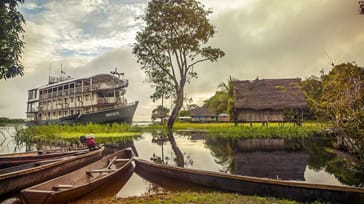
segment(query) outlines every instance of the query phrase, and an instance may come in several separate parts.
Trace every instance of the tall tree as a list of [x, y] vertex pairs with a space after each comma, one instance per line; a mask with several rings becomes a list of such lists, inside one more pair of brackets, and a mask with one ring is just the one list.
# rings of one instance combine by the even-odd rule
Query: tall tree
[[[137, 61], [142, 65], [141, 69], [146, 73], [149, 81], [154, 84], [155, 88], [154, 98], [164, 94], [155, 94], [162, 90], [175, 98], [175, 103], [167, 124], [168, 129], [172, 129], [177, 116], [180, 110], [183, 105], [185, 85], [198, 76], [194, 69], [196, 64], [206, 61], [215, 61], [224, 56], [224, 52], [218, 48], [214, 48], [206, 45], [209, 39], [213, 37], [215, 30], [209, 21], [207, 17], [211, 12], [210, 10], [205, 10], [201, 3], [194, 0], [151, 0], [148, 4], [146, 12], [141, 18], [145, 21], [146, 26], [142, 30], [137, 33], [136, 42], [133, 48], [133, 52], [137, 57]], [[169, 88], [160, 88], [165, 85]]]
[[364, 153], [362, 150], [364, 147], [364, 68], [359, 66], [354, 63], [343, 63], [333, 67], [331, 71], [327, 74], [322, 74], [320, 78], [310, 78], [304, 83], [303, 90], [310, 105], [318, 118], [329, 120], [333, 128], [338, 131], [339, 134], [344, 137], [346, 142], [349, 143], [353, 150], [360, 158], [362, 167], [364, 168]]
[[23, 27], [22, 27], [25, 22], [23, 16], [17, 9], [18, 3], [24, 3], [24, 0], [1, 0], [0, 3], [0, 80], [15, 77], [18, 75], [23, 75], [23, 70], [24, 68], [20, 60], [24, 45], [21, 35], [24, 31]]
[[234, 78], [230, 76], [227, 81], [228, 82], [221, 82], [218, 86], [219, 90], [215, 92], [215, 95], [204, 101], [204, 107], [215, 110], [218, 113], [229, 113], [232, 118], [232, 113], [234, 101], [233, 94], [233, 84]]

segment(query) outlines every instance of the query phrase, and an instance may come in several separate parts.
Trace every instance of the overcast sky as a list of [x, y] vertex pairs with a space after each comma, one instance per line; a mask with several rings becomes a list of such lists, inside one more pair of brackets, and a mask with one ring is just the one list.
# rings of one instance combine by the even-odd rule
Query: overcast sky
[[[359, 65], [364, 66], [364, 15], [358, 15], [359, 4], [357, 0], [227, 0], [202, 0], [203, 4], [214, 12], [209, 17], [217, 32], [209, 44], [225, 51], [226, 56], [216, 63], [206, 62], [195, 67], [199, 75], [186, 89], [187, 96], [193, 98], [193, 102], [201, 105], [202, 101], [213, 95], [219, 83], [227, 80], [230, 75], [237, 79], [288, 78], [297, 77], [304, 78], [311, 75], [318, 75], [321, 69], [330, 70], [329, 61], [337, 63], [354, 61]], [[136, 20], [136, 16], [142, 15], [146, 7], [148, 0], [27, 0], [20, 8], [26, 20], [24, 39], [26, 43], [22, 61], [25, 68], [25, 76], [0, 81], [0, 117], [25, 118], [27, 94], [28, 89], [44, 85], [48, 82], [49, 66], [53, 75], [59, 75], [61, 63], [65, 72], [75, 78], [85, 77], [99, 73], [108, 73], [116, 67], [130, 80], [127, 95], [128, 101], [140, 101], [134, 120], [150, 120], [151, 111], [160, 103], [153, 103], [149, 97], [153, 91], [145, 81], [145, 77], [131, 52], [136, 32], [141, 29], [142, 22]]]

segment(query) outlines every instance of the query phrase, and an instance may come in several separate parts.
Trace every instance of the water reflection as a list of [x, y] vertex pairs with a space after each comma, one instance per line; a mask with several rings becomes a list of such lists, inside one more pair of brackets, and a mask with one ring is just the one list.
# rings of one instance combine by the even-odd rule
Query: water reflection
[[[151, 142], [156, 144], [160, 146], [161, 148], [161, 156], [158, 156], [158, 154], [154, 152], [150, 159], [151, 161], [162, 164], [166, 164], [167, 166], [172, 160], [172, 164], [174, 164], [179, 167], [186, 167], [193, 166], [193, 161], [190, 156], [189, 153], [183, 152], [180, 149], [175, 140], [175, 139], [174, 135], [172, 131], [154, 131], [156, 132], [152, 132], [152, 140]], [[169, 155], [171, 156], [165, 156], [164, 146], [165, 146], [167, 142], [169, 143], [174, 153]]]
[[0, 126], [0, 153], [4, 154], [6, 153], [19, 152], [23, 152], [29, 149], [31, 150], [32, 149], [32, 145], [27, 145], [27, 144], [17, 140], [16, 139], [17, 128], [13, 126]]
[[304, 175], [305, 168], [309, 157], [308, 153], [303, 150], [301, 145], [295, 141], [290, 141], [288, 142], [283, 139], [246, 139], [232, 140], [221, 138], [206, 139], [207, 146], [212, 150], [214, 156], [218, 158], [217, 162], [226, 166], [225, 172], [229, 172], [234, 174], [259, 177], [278, 179], [303, 181], [305, 180]]
[[[161, 163], [165, 162], [170, 165], [178, 166], [182, 166], [178, 158], [182, 158], [184, 162], [184, 167], [189, 167], [206, 170], [223, 172], [249, 176], [286, 180], [305, 181], [311, 183], [318, 183], [338, 185], [344, 185], [363, 186], [364, 180], [361, 175], [357, 171], [353, 171], [349, 163], [345, 166], [346, 162], [339, 158], [333, 153], [327, 150], [332, 147], [332, 141], [327, 139], [319, 138], [272, 139], [240, 139], [226, 138], [218, 136], [215, 137], [202, 132], [195, 133], [175, 133], [169, 136], [167, 134], [168, 142], [165, 135], [154, 133], [149, 137], [148, 133], [143, 134], [144, 139], [150, 138], [152, 143], [143, 142], [143, 149], [147, 148], [153, 151], [143, 151], [139, 157]], [[136, 149], [140, 145], [136, 141]]]
[[[328, 148], [332, 147], [332, 143], [329, 139], [317, 138], [277, 139], [237, 139], [219, 136], [214, 136], [208, 135], [204, 132], [169, 132], [157, 131], [144, 133], [140, 137], [132, 138], [127, 140], [121, 139], [113, 139], [104, 141], [107, 147], [106, 152], [109, 153], [128, 147], [132, 148], [135, 154], [140, 158], [147, 160], [151, 160], [158, 163], [176, 166], [223, 172], [250, 176], [263, 177], [276, 179], [293, 180], [325, 184], [363, 186], [364, 183], [363, 172], [357, 171], [347, 162], [339, 158], [331, 151]], [[165, 192], [160, 187], [170, 190], [175, 190], [179, 188], [189, 189], [194, 188], [187, 184], [183, 184], [172, 181], [165, 180], [165, 178], [148, 178], [149, 182], [141, 178], [137, 174], [132, 174], [130, 178], [123, 187], [116, 187], [117, 197], [123, 197], [144, 195], [150, 193], [161, 193]], [[1, 146], [1, 152], [13, 151]], [[9, 144], [12, 148], [14, 144]], [[2, 137], [0, 134], [0, 141]]]

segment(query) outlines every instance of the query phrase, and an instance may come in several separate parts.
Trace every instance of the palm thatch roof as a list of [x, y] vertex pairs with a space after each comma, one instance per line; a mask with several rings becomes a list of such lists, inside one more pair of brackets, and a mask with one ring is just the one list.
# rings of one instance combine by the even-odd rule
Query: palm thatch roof
[[215, 110], [211, 110], [207, 108], [197, 108], [190, 111], [190, 116], [193, 117], [205, 116], [206, 117], [216, 117], [216, 115], [217, 115]]
[[278, 110], [296, 108], [305, 108], [307, 105], [305, 98], [299, 86], [301, 79], [297, 78], [292, 79], [267, 79], [248, 81], [250, 80], [240, 81], [233, 81], [234, 93], [234, 109], [247, 109], [260, 110], [265, 109]]

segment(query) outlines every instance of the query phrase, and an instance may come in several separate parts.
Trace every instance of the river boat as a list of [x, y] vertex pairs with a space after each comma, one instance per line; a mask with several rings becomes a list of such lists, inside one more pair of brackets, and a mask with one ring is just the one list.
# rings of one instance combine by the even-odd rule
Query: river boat
[[83, 154], [54, 159], [35, 162], [3, 169], [0, 172], [0, 197], [8, 193], [18, 191], [30, 186], [32, 186], [64, 174], [80, 168], [101, 158], [103, 153], [104, 147], [98, 149], [93, 151], [88, 151]]
[[56, 151], [53, 150], [49, 151], [35, 151], [25, 152], [19, 153], [5, 154], [0, 155], [0, 168], [5, 168], [18, 165], [40, 161], [55, 158], [59, 158], [72, 155], [79, 154], [85, 151], [87, 149], [80, 149], [82, 150], [62, 151], [64, 150]]
[[148, 180], [151, 180], [153, 176], [167, 178], [202, 186], [223, 191], [234, 192], [245, 194], [263, 196], [271, 196], [307, 202], [312, 202], [317, 200], [342, 203], [363, 203], [364, 199], [364, 189], [355, 187], [315, 184], [300, 182], [279, 180], [236, 175], [209, 171], [163, 165], [139, 159], [135, 159], [135, 172], [142, 177]]
[[82, 168], [51, 180], [20, 191], [25, 199], [26, 203], [31, 204], [62, 203], [68, 203], [68, 202], [79, 198], [89, 193], [99, 187], [103, 185], [119, 179], [125, 174], [129, 173], [131, 168], [134, 168], [132, 162], [133, 153], [132, 153], [131, 149], [125, 149], [109, 155], [99, 160]]
[[128, 85], [128, 80], [119, 77], [124, 73], [118, 73], [116, 69], [112, 74], [98, 74], [90, 77], [73, 79], [73, 78], [62, 75], [59, 77], [50, 77], [47, 85], [28, 90], [27, 115], [27, 125], [62, 124], [71, 124], [78, 123], [82, 124], [91, 123], [132, 123], [133, 118], [138, 102], [128, 103], [124, 96]]

